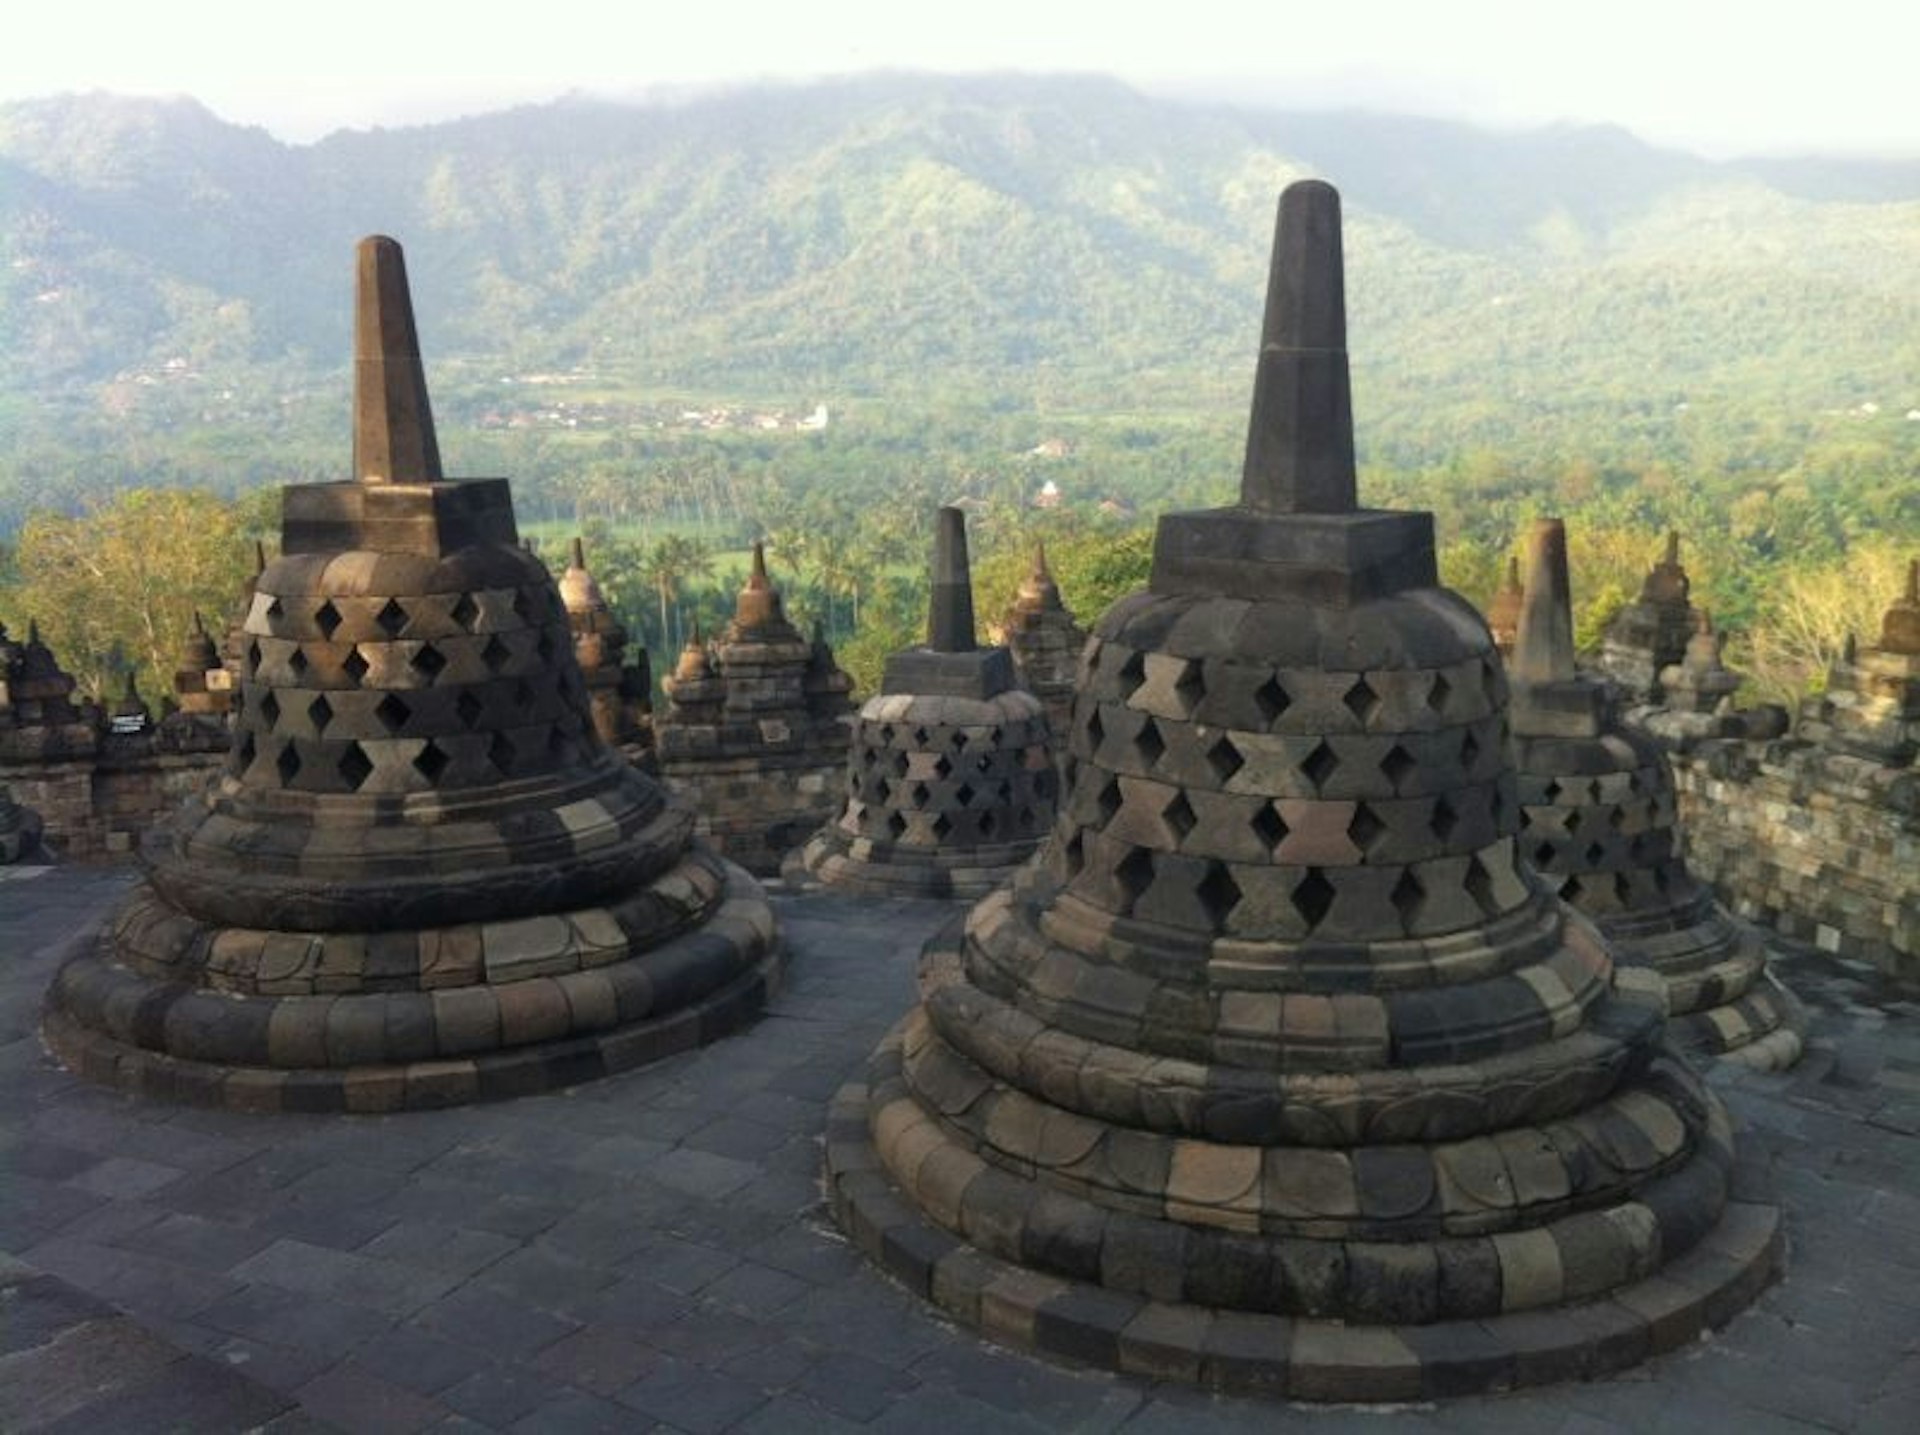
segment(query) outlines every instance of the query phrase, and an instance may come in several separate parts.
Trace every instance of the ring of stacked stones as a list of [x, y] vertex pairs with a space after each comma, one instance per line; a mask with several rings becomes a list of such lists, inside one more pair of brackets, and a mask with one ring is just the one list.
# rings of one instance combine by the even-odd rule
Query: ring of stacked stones
[[836, 886], [894, 895], [974, 897], [984, 895], [1033, 854], [1051, 825], [1058, 785], [1049, 751], [1050, 729], [1041, 700], [1024, 690], [1011, 689], [985, 699], [948, 695], [883, 694], [868, 700], [859, 713], [849, 758], [846, 804], [838, 817], [811, 837], [797, 859], [805, 870]]

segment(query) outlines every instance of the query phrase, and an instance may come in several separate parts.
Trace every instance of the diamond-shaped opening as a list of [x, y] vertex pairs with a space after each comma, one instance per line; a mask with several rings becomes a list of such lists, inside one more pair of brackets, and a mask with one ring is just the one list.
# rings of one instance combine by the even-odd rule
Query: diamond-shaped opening
[[1549, 780], [1543, 790], [1543, 801], [1547, 804], [1557, 803], [1562, 791], [1560, 783], [1556, 780]]
[[1404, 870], [1389, 895], [1389, 899], [1398, 913], [1405, 928], [1411, 929], [1426, 894], [1423, 887], [1411, 869]]
[[858, 760], [860, 765], [870, 769], [878, 761], [878, 756], [874, 749], [868, 747], [864, 747], [860, 750]]
[[1085, 864], [1084, 835], [1077, 832], [1064, 845], [1062, 850], [1066, 875], [1069, 880], [1077, 876], [1084, 870]]
[[1380, 761], [1380, 768], [1392, 784], [1396, 792], [1400, 790], [1403, 782], [1418, 769], [1418, 760], [1402, 746], [1396, 742]]
[[1270, 676], [1254, 692], [1254, 701], [1268, 726], [1279, 719], [1292, 704], [1292, 699], [1275, 676]]
[[1550, 843], [1542, 842], [1536, 846], [1534, 853], [1534, 861], [1533, 865], [1543, 871], [1549, 870], [1554, 860], [1555, 852], [1553, 847]]
[[1151, 768], [1166, 751], [1166, 743], [1155, 720], [1149, 716], [1133, 739], [1133, 747], [1144, 766]]
[[283, 746], [275, 761], [275, 766], [283, 786], [291, 785], [301, 768], [301, 761], [292, 741], [288, 741]]
[[884, 746], [891, 746], [895, 736], [895, 729], [890, 724], [882, 726], [879, 732], [879, 743]]
[[374, 765], [362, 749], [360, 743], [350, 743], [338, 762], [337, 770], [350, 789], [357, 792], [374, 770]]
[[1443, 713], [1453, 690], [1452, 685], [1443, 674], [1435, 672], [1426, 699], [1427, 706], [1436, 714]]
[[348, 655], [343, 664], [343, 670], [356, 685], [363, 680], [371, 665], [356, 646]]
[[291, 672], [297, 677], [304, 676], [310, 665], [310, 661], [303, 650], [296, 646], [288, 658], [288, 665]]
[[413, 758], [413, 765], [429, 782], [437, 783], [451, 761], [450, 756], [433, 741], [429, 740], [420, 752]]
[[907, 831], [909, 825], [905, 816], [896, 810], [890, 813], [887, 819], [886, 826], [891, 837], [896, 841], [902, 838]]
[[981, 838], [990, 838], [994, 835], [998, 825], [994, 812], [990, 809], [981, 814], [978, 825]]
[[1343, 695], [1342, 701], [1363, 725], [1368, 724], [1379, 710], [1382, 700], [1363, 675], [1359, 675]]
[[913, 734], [913, 743], [916, 748], [924, 749], [929, 745], [930, 735], [925, 727], [917, 727]]
[[1122, 807], [1124, 799], [1123, 793], [1116, 778], [1109, 776], [1096, 799], [1103, 822], [1111, 822]]
[[1224, 928], [1231, 913], [1240, 900], [1242, 893], [1224, 863], [1214, 862], [1209, 864], [1207, 873], [1196, 889], [1196, 895], [1214, 930], [1218, 931]]
[[325, 695], [321, 694], [315, 697], [307, 709], [307, 716], [316, 733], [323, 734], [334, 716], [333, 710]]
[[1475, 768], [1481, 754], [1481, 744], [1470, 730], [1464, 734], [1460, 749], [1460, 766], [1469, 771]]
[[1632, 897], [1632, 881], [1626, 872], [1615, 873], [1614, 882], [1614, 891], [1617, 902], [1623, 906], [1629, 905]]
[[247, 652], [247, 661], [249, 674], [257, 675], [262, 659], [262, 651], [257, 641], [253, 641], [249, 645]]
[[1340, 759], [1329, 744], [1322, 739], [1301, 763], [1301, 770], [1317, 790], [1321, 790], [1340, 765]]
[[543, 627], [538, 634], [535, 645], [536, 656], [543, 666], [552, 662], [555, 651], [553, 639], [551, 633]]
[[1606, 849], [1603, 843], [1596, 841], [1590, 843], [1585, 850], [1584, 857], [1588, 866], [1596, 868], [1604, 858]]
[[1244, 759], [1235, 745], [1229, 738], [1222, 736], [1212, 746], [1205, 755], [1205, 759], [1218, 784], [1224, 787], [1244, 765]]
[[1598, 778], [1593, 778], [1588, 785], [1589, 802], [1597, 805], [1604, 800], [1604, 787], [1602, 781]]
[[1317, 928], [1331, 910], [1336, 894], [1336, 889], [1319, 868], [1310, 868], [1291, 893], [1289, 898], [1296, 910], [1307, 923], [1310, 930]]
[[877, 784], [876, 792], [879, 802], [883, 804], [890, 803], [896, 786], [890, 781], [884, 778]]
[[342, 616], [331, 601], [327, 599], [316, 611], [314, 615], [316, 625], [320, 630], [324, 638], [330, 641], [342, 621]]
[[524, 623], [531, 623], [534, 610], [531, 598], [526, 589], [516, 589], [514, 595], [511, 606], [514, 613]]
[[491, 740], [488, 750], [488, 759], [495, 768], [503, 774], [509, 774], [513, 771], [517, 757], [517, 749], [504, 732], [497, 732]]
[[1262, 805], [1251, 818], [1250, 825], [1255, 834], [1269, 851], [1269, 855], [1288, 836], [1289, 828], [1273, 803], [1269, 802]]
[[233, 767], [236, 772], [243, 772], [252, 764], [257, 752], [255, 740], [251, 732], [242, 731], [236, 743], [233, 756]]
[[1367, 803], [1359, 803], [1348, 826], [1348, 836], [1363, 853], [1369, 851], [1378, 838], [1387, 831], [1387, 826]]
[[1181, 707], [1182, 715], [1190, 715], [1206, 693], [1202, 665], [1198, 662], [1188, 660], [1174, 686], [1173, 692]]
[[979, 754], [973, 761], [973, 768], [976, 773], [983, 774], [987, 773], [993, 765], [993, 760], [989, 754]]
[[1183, 792], [1176, 791], [1173, 797], [1162, 811], [1161, 816], [1174, 835], [1176, 842], [1183, 841], [1197, 824], [1197, 817]]
[[935, 760], [934, 769], [936, 776], [943, 779], [951, 775], [952, 771], [952, 764], [946, 756], [942, 755]]
[[1494, 894], [1492, 877], [1477, 854], [1469, 860], [1463, 882], [1464, 888], [1486, 916], [1498, 915], [1498, 906]]
[[936, 838], [943, 840], [952, 832], [953, 824], [948, 815], [943, 812], [937, 815], [931, 825], [931, 829]]
[[910, 788], [908, 794], [910, 805], [917, 809], [925, 809], [928, 804], [931, 794], [929, 789], [924, 783], [916, 782]]
[[412, 716], [412, 710], [397, 694], [387, 693], [375, 709], [373, 713], [390, 736], [400, 733]]
[[995, 795], [999, 803], [1004, 804], [1010, 802], [1012, 795], [1012, 787], [1009, 781], [1001, 781], [995, 788]]
[[455, 702], [455, 711], [462, 724], [469, 729], [474, 728], [484, 713], [484, 703], [470, 690], [463, 690]]
[[1458, 825], [1459, 815], [1450, 801], [1444, 796], [1436, 801], [1429, 820], [1429, 828], [1442, 843], [1448, 841]]
[[1609, 808], [1607, 818], [1608, 824], [1613, 830], [1620, 831], [1624, 825], [1626, 814], [1624, 808], [1616, 804]]
[[955, 791], [955, 798], [961, 806], [970, 806], [976, 793], [971, 783], [964, 783]]
[[465, 631], [472, 633], [480, 614], [479, 606], [470, 594], [463, 592], [450, 610], [449, 617]]
[[395, 598], [389, 598], [376, 616], [375, 621], [390, 639], [397, 638], [408, 622], [408, 615], [404, 607]]
[[1561, 884], [1559, 895], [1561, 899], [1576, 906], [1585, 893], [1585, 889], [1578, 876], [1568, 875]]
[[964, 729], [957, 729], [952, 734], [949, 745], [956, 753], [963, 752], [969, 744], [969, 738]]
[[1628, 772], [1627, 783], [1628, 792], [1633, 795], [1640, 795], [1643, 791], [1643, 784], [1638, 772]]
[[448, 661], [432, 643], [423, 644], [410, 660], [410, 665], [430, 683], [446, 668]]
[[1144, 653], [1137, 650], [1130, 652], [1118, 671], [1119, 687], [1119, 696], [1123, 701], [1130, 697], [1145, 681]]
[[896, 777], [905, 777], [910, 765], [908, 758], [905, 752], [901, 750], [895, 750], [891, 763], [891, 770]]
[[1578, 834], [1585, 822], [1585, 815], [1581, 809], [1575, 808], [1567, 811], [1564, 821], [1564, 829], [1570, 837]]
[[1131, 849], [1115, 868], [1115, 875], [1125, 897], [1128, 910], [1144, 895], [1153, 882], [1154, 870], [1151, 853], [1145, 849], [1135, 847]]
[[511, 648], [496, 633], [489, 636], [480, 654], [482, 662], [490, 672], [498, 673], [512, 658]]
[[275, 693], [269, 689], [258, 705], [258, 710], [265, 721], [266, 727], [270, 731], [276, 726], [281, 712], [281, 707]]
[[532, 686], [524, 678], [516, 679], [513, 691], [513, 702], [520, 709], [529, 711], [536, 706], [537, 696]]
[[265, 611], [268, 620], [279, 620], [284, 614], [284, 608], [280, 597], [276, 595], [272, 597]]
[[1662, 864], [1654, 867], [1652, 873], [1654, 883], [1658, 891], [1664, 895], [1669, 893], [1672, 882], [1670, 870], [1666, 865]]

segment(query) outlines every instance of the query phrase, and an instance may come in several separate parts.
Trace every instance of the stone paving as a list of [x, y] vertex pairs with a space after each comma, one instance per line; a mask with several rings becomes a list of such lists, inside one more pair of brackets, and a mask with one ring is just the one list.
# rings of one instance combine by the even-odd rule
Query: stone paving
[[764, 1431], [1256, 1430], [1283, 1422], [1328, 1430], [1606, 1432], [1910, 1431], [1920, 1399], [1920, 1004], [1895, 998], [1868, 969], [1804, 950], [1781, 954], [1779, 970], [1813, 1010], [1809, 1056], [1789, 1075], [1724, 1070], [1711, 1078], [1771, 1161], [1791, 1240], [1785, 1279], [1718, 1336], [1604, 1383], [1382, 1410], [1273, 1405], [1071, 1369], [1000, 1350], [950, 1325], [870, 1269], [826, 1221], [818, 1174], [827, 1100], [913, 1000], [916, 952], [953, 906], [816, 894], [777, 901], [792, 953], [787, 987], [757, 1027], [705, 1049], [582, 1088], [497, 1105], [389, 1116], [264, 1116], [153, 1105], [73, 1079], [48, 1060], [35, 1032], [41, 996], [62, 947], [131, 885], [123, 869], [0, 869], [0, 1250], [0, 1421], [6, 1430], [426, 1429]]

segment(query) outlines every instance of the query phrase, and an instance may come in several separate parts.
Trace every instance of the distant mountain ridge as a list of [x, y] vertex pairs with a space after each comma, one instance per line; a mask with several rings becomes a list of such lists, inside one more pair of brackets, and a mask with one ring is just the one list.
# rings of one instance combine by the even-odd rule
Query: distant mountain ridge
[[569, 100], [419, 128], [340, 133], [301, 147], [220, 120], [197, 103], [86, 96], [0, 105], [0, 420], [98, 404], [103, 387], [178, 360], [242, 385], [262, 365], [282, 384], [338, 371], [347, 353], [346, 254], [359, 234], [389, 231], [406, 242], [436, 376], [587, 365], [639, 386], [833, 395], [1030, 394], [1039, 379], [1082, 403], [1240, 394], [1249, 365], [1274, 196], [1289, 177], [1321, 172], [1346, 194], [1355, 361], [1374, 402], [1371, 439], [1412, 455], [1484, 437], [1491, 424], [1547, 425], [1597, 405], [1647, 415], [1684, 403], [1740, 402], [1764, 411], [1920, 404], [1920, 163], [1716, 162], [1650, 146], [1615, 128], [1556, 128], [1511, 135], [1407, 117], [1246, 110], [1154, 99], [1111, 79], [881, 75], [816, 85], [759, 87], [663, 107]]

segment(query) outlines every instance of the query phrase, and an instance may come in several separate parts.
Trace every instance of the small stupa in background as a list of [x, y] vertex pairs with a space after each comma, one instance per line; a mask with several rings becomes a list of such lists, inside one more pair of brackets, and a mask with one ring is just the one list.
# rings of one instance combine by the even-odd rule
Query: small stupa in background
[[1033, 567], [1019, 587], [1001, 622], [1019, 685], [1041, 699], [1056, 740], [1069, 730], [1079, 662], [1087, 637], [1067, 607], [1047, 563], [1045, 544], [1036, 544]]
[[937, 526], [927, 643], [889, 657], [880, 692], [860, 709], [847, 759], [845, 807], [787, 861], [788, 876], [876, 894], [943, 897], [984, 895], [1031, 856], [1052, 824], [1057, 787], [1046, 714], [1039, 698], [1017, 686], [1009, 649], [977, 645], [964, 517], [958, 508], [942, 508]]
[[591, 718], [601, 741], [647, 772], [656, 770], [652, 724], [650, 661], [645, 648], [630, 649], [627, 630], [614, 613], [597, 580], [587, 568], [582, 538], [575, 537], [570, 544], [568, 565], [559, 579], [559, 589], [568, 617], [576, 657], [587, 687]]
[[1680, 557], [1681, 534], [1669, 531], [1663, 558], [1646, 574], [1638, 600], [1621, 608], [1604, 630], [1597, 665], [1604, 674], [1625, 689], [1629, 702], [1663, 705], [1665, 697], [1660, 675], [1667, 667], [1682, 663], [1697, 626], [1690, 600], [1691, 583]]

